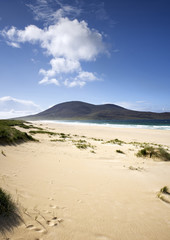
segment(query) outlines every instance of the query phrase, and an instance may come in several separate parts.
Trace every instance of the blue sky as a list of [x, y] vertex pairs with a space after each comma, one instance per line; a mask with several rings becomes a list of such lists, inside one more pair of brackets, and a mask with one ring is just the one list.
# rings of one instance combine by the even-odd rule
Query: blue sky
[[61, 102], [77, 100], [96, 104], [111, 103], [117, 104], [130, 109], [146, 111], [155, 111], [159, 112], [170, 111], [170, 4], [169, 0], [107, 0], [103, 1], [95, 0], [73, 0], [69, 1], [61, 0], [0, 0], [0, 90], [0, 118], [10, 117], [29, 114], [41, 111]]

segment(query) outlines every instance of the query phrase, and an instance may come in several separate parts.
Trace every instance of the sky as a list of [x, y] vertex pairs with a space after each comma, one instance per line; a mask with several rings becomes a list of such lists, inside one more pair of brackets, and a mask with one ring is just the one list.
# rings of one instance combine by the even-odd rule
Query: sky
[[39, 112], [61, 102], [74, 101], [82, 101], [94, 104], [100, 104], [113, 103], [129, 109], [144, 111], [166, 112], [170, 111], [170, 0], [106, 0], [102, 1], [98, 0], [0, 0], [0, 118], [7, 118], [27, 115]]

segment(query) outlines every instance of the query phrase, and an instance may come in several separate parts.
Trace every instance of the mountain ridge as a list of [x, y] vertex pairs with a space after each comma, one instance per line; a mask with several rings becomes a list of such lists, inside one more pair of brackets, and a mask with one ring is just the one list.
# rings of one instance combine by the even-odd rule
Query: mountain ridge
[[166, 120], [170, 119], [170, 112], [159, 113], [151, 112], [138, 111], [127, 109], [117, 105], [113, 104], [107, 104], [97, 105], [89, 103], [78, 101], [69, 101], [71, 102], [66, 102], [60, 103], [51, 107], [50, 108], [39, 113], [38, 114], [21, 117], [18, 119], [29, 120], [134, 120], [141, 119], [146, 120], [153, 119], [157, 120], [158, 119], [162, 120], [166, 119]]

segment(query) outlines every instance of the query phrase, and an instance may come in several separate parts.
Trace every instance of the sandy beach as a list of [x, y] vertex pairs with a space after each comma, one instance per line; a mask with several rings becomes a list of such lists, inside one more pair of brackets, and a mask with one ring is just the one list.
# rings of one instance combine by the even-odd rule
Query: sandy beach
[[[135, 142], [155, 144], [161, 144], [165, 149], [170, 149], [170, 131], [166, 130], [154, 130], [102, 127], [104, 126], [86, 126], [76, 125], [33, 122], [33, 125], [40, 127], [50, 132], [61, 133], [57, 135], [47, 134], [36, 134], [31, 135], [40, 141], [38, 142], [28, 142], [14, 146], [0, 146], [0, 185], [11, 194], [18, 206], [22, 217], [22, 221], [18, 226], [7, 231], [4, 234], [0, 233], [0, 239], [19, 240], [131, 240], [170, 240], [170, 211], [169, 196], [165, 194], [165, 198], [167, 202], [161, 200], [157, 195], [161, 188], [165, 186], [170, 187], [170, 162], [161, 161], [148, 158], [138, 158], [136, 154], [140, 148]], [[123, 142], [120, 144], [113, 144], [108, 142], [113, 139], [118, 139]], [[78, 148], [80, 142], [87, 145], [86, 149]], [[29, 132], [30, 130], [21, 129], [20, 130]], [[120, 153], [115, 150], [121, 150], [124, 153]]]

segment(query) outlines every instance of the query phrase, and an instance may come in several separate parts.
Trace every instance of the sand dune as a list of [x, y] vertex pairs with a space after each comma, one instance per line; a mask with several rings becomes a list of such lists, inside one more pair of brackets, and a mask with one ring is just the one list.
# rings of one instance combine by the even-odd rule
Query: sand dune
[[[18, 227], [12, 229], [3, 235], [1, 230], [0, 239], [21, 240], [52, 240], [56, 239], [63, 240], [155, 240], [159, 239], [164, 240], [170, 240], [170, 205], [156, 196], [163, 186], [170, 186], [170, 162], [166, 162], [145, 158], [141, 158], [135, 157], [139, 147], [128, 143], [133, 141], [144, 142], [166, 145], [166, 148], [170, 148], [170, 131], [134, 129], [118, 129], [106, 127], [82, 126], [44, 123], [41, 127], [49, 131], [60, 133], [71, 134], [63, 141], [50, 141], [61, 139], [60, 135], [39, 134], [35, 134], [35, 138], [39, 139], [41, 142], [30, 142], [15, 146], [1, 146], [0, 150], [4, 152], [6, 156], [0, 153], [0, 186], [10, 192], [18, 206], [23, 220]], [[116, 138], [126, 142], [127, 143], [119, 145], [105, 142]], [[87, 149], [80, 149], [75, 146], [80, 140], [88, 145]], [[124, 154], [115, 151], [120, 149]], [[40, 126], [40, 123], [34, 123], [34, 125]], [[168, 199], [169, 195], [164, 197]]]

